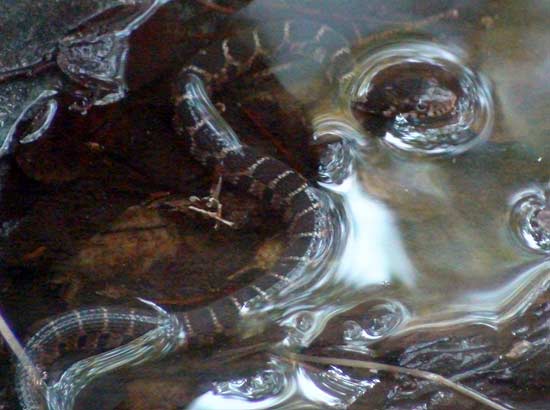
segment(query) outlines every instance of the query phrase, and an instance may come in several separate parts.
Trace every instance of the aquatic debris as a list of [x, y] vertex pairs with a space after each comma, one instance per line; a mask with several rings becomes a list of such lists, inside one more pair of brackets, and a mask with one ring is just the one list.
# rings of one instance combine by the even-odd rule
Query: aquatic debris
[[500, 410], [509, 410], [509, 407], [504, 406], [488, 398], [481, 393], [453, 381], [440, 375], [421, 370], [402, 367], [375, 362], [341, 358], [335, 357], [322, 357], [297, 354], [292, 353], [284, 356], [290, 360], [302, 362], [322, 364], [358, 368], [368, 369], [372, 371], [382, 371], [397, 374], [406, 374], [415, 377], [431, 381], [456, 391], [468, 397], [493, 409]]

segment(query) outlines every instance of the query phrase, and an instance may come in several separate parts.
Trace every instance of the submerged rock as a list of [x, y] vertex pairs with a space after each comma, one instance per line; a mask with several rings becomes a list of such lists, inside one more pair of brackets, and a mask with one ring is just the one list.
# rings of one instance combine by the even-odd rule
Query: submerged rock
[[170, 0], [94, 0], [88, 1], [66, 0], [53, 2], [44, 0], [7, 0], [0, 5], [0, 157], [10, 153], [14, 145], [14, 138], [19, 124], [26, 120], [33, 120], [33, 126], [29, 135], [21, 135], [20, 143], [29, 143], [39, 138], [48, 127], [57, 109], [55, 97], [69, 82], [85, 89], [84, 108], [114, 102], [124, 97], [128, 88], [124, 74], [128, 51], [128, 39], [131, 33], [152, 15], [158, 8]]

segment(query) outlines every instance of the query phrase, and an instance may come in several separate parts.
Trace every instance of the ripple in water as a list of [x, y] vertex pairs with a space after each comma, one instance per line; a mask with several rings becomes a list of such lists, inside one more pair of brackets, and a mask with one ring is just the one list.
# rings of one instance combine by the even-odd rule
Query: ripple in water
[[516, 236], [524, 246], [531, 250], [542, 253], [550, 254], [550, 184], [545, 188], [541, 187], [537, 187], [531, 190], [523, 192], [515, 198], [513, 207], [511, 213], [510, 224], [512, 229]]
[[466, 66], [463, 56], [435, 43], [423, 41], [409, 41], [388, 45], [368, 54], [358, 63], [359, 70], [349, 83], [347, 93], [351, 95], [350, 108], [358, 120], [371, 132], [374, 126], [383, 129], [382, 142], [401, 151], [425, 155], [457, 155], [491, 136], [494, 120], [494, 106], [489, 82], [481, 75], [476, 73]]
[[313, 327], [314, 323], [314, 316], [307, 312], [301, 312], [296, 319], [296, 328], [301, 331], [304, 332], [308, 332]]
[[396, 329], [409, 314], [406, 308], [399, 301], [387, 301], [389, 302], [377, 305], [370, 309], [367, 317], [363, 324], [366, 334], [372, 339], [379, 339], [390, 334], [392, 330]]
[[284, 325], [288, 329], [288, 333], [283, 343], [288, 346], [299, 347], [307, 346], [321, 331], [323, 327], [323, 321], [319, 312], [299, 311], [288, 318], [287, 320], [283, 321]]
[[365, 314], [365, 318], [361, 324], [353, 320], [346, 321], [343, 325], [343, 340], [346, 345], [353, 346], [363, 346], [371, 342], [377, 341], [388, 336], [410, 317], [410, 312], [403, 304], [396, 300], [389, 300], [375, 305], [369, 308]]
[[215, 394], [222, 395], [234, 396], [250, 400], [259, 400], [269, 398], [276, 396], [285, 388], [286, 382], [284, 373], [277, 369], [276, 368], [263, 370], [249, 377], [241, 378], [215, 384]]
[[366, 379], [357, 379], [350, 376], [338, 368], [332, 366], [326, 370], [319, 370], [312, 366], [292, 365], [274, 356], [270, 362], [268, 369], [261, 370], [244, 378], [215, 384], [213, 389], [195, 400], [188, 409], [193, 410], [210, 410], [214, 409], [235, 410], [252, 410], [275, 409], [283, 410], [306, 409], [346, 409], [369, 390], [378, 385], [380, 381], [377, 376], [372, 376]]

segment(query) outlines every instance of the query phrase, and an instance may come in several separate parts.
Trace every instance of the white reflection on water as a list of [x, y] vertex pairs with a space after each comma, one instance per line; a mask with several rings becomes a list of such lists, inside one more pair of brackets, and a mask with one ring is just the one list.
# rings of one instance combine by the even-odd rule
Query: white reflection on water
[[550, 227], [546, 226], [543, 215], [550, 211], [550, 182], [544, 186], [537, 184], [533, 184], [514, 195], [511, 199], [511, 204], [510, 227], [521, 245], [536, 252], [550, 254]]
[[352, 175], [339, 186], [326, 187], [341, 195], [344, 205], [350, 228], [344, 252], [337, 270], [337, 278], [352, 286], [357, 287], [386, 284], [396, 279], [410, 287], [415, 283], [416, 272], [405, 250], [395, 218], [387, 206], [371, 197], [363, 188], [356, 175]]
[[351, 377], [335, 367], [324, 370], [299, 365], [295, 366], [282, 361], [274, 357], [269, 363], [269, 369], [260, 371], [251, 377], [216, 383], [213, 390], [204, 394], [191, 403], [187, 410], [205, 410], [220, 409], [229, 410], [296, 409], [346, 409], [360, 397], [379, 383], [378, 377], [362, 380]]
[[425, 315], [419, 315], [404, 326], [399, 333], [415, 331], [420, 329], [449, 328], [477, 324], [486, 325], [496, 330], [505, 322], [525, 312], [537, 297], [550, 286], [550, 258], [546, 258], [527, 266], [513, 268], [507, 282], [498, 287], [490, 289], [481, 289], [467, 293], [449, 301], [445, 306], [436, 306], [432, 311]]

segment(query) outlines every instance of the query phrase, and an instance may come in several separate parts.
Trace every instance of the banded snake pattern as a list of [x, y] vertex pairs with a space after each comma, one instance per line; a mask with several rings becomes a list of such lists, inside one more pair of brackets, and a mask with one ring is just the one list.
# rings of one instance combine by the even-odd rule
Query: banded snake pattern
[[[243, 307], [258, 301], [266, 301], [293, 280], [313, 258], [322, 258], [326, 250], [325, 245], [333, 233], [331, 225], [317, 189], [303, 177], [288, 166], [270, 156], [261, 155], [252, 148], [243, 144], [222, 118], [211, 101], [212, 96], [230, 82], [245, 74], [255, 71], [259, 65], [279, 61], [280, 57], [295, 59], [306, 59], [319, 66], [327, 82], [337, 86], [354, 64], [350, 43], [330, 27], [319, 23], [296, 21], [283, 21], [242, 32], [217, 42], [207, 49], [197, 54], [181, 71], [174, 86], [175, 128], [180, 137], [187, 139], [191, 154], [225, 181], [266, 203], [271, 209], [281, 214], [286, 230], [288, 245], [272, 269], [251, 284], [206, 306], [187, 311], [171, 313], [181, 326], [180, 350], [215, 343], [218, 338], [235, 335], [243, 315]], [[27, 343], [26, 350], [33, 361], [42, 369], [54, 362], [67, 351], [84, 349], [103, 350], [117, 346], [158, 326], [163, 320], [151, 311], [114, 307], [99, 307], [73, 311], [51, 319]], [[18, 390], [24, 408], [39, 408], [33, 398], [33, 390], [27, 372], [19, 365], [18, 374]], [[401, 109], [393, 105], [389, 111], [386, 103], [380, 113], [387, 117], [395, 115]], [[370, 104], [366, 112], [373, 113], [372, 101], [366, 99], [356, 104]], [[411, 111], [409, 100], [404, 109]], [[421, 94], [427, 88], [419, 88]], [[390, 98], [396, 94], [387, 92]]]

